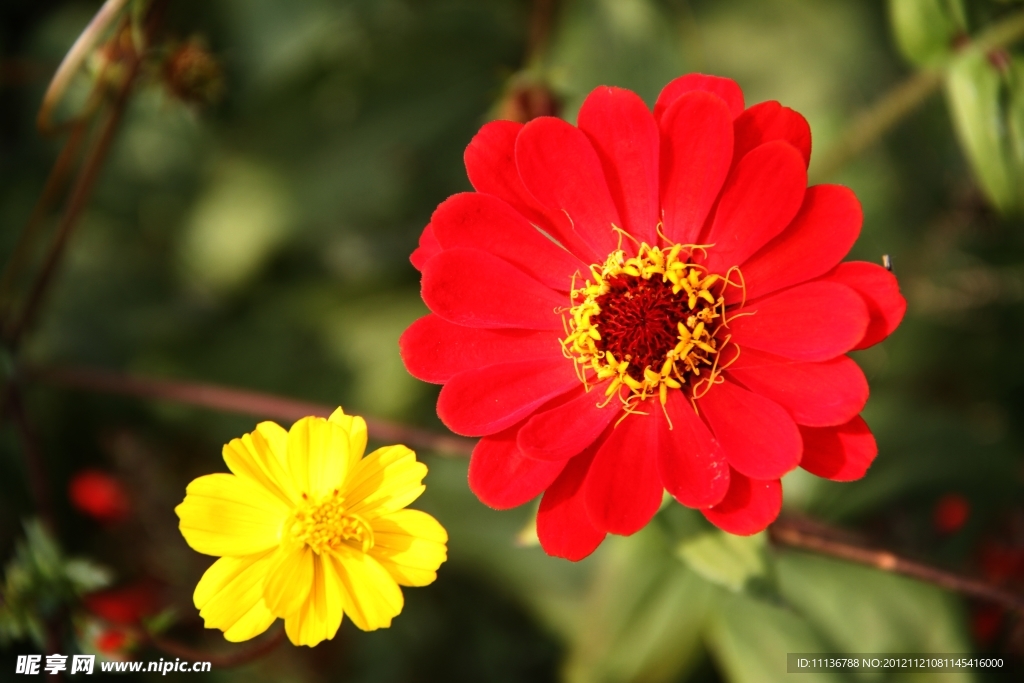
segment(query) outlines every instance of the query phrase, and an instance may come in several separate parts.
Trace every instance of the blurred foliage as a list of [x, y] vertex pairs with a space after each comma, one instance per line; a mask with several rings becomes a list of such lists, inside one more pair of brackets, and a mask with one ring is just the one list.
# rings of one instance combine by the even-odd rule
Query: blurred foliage
[[65, 557], [53, 537], [37, 519], [25, 522], [25, 538], [16, 544], [14, 556], [5, 567], [3, 585], [0, 591], [0, 645], [9, 645], [13, 641], [29, 638], [39, 648], [46, 647], [47, 621], [63, 617], [60, 610], [65, 610], [81, 595], [107, 586], [111, 580], [110, 572], [87, 559]]
[[[786, 510], [856, 527], [881, 543], [966, 572], [986, 571], [982, 550], [990, 545], [1024, 553], [1024, 355], [1024, 223], [1013, 213], [1024, 206], [1024, 84], [1017, 50], [974, 51], [968, 38], [1017, 17], [1024, 4], [991, 0], [566, 0], [556, 5], [550, 45], [535, 65], [525, 55], [532, 3], [525, 0], [181, 0], [167, 12], [166, 68], [151, 71], [134, 99], [43, 315], [23, 352], [29, 362], [79, 364], [270, 391], [440, 430], [434, 411], [437, 390], [406, 375], [395, 343], [405, 326], [425, 312], [408, 256], [436, 204], [468, 186], [460, 155], [476, 130], [523, 81], [546, 89], [570, 121], [593, 86], [609, 84], [635, 89], [649, 104], [668, 80], [692, 69], [737, 78], [751, 104], [773, 98], [804, 113], [812, 126], [816, 159], [838, 142], [853, 119], [917, 69], [942, 70], [947, 100], [933, 97], [834, 178], [855, 190], [865, 209], [865, 225], [853, 257], [875, 261], [889, 253], [910, 305], [906, 321], [890, 341], [855, 355], [872, 383], [866, 417], [880, 441], [879, 459], [862, 481], [838, 485], [796, 471], [785, 479]], [[497, 681], [782, 681], [786, 652], [1020, 652], [1007, 618], [991, 639], [970, 632], [975, 605], [913, 581], [714, 532], [698, 516], [671, 503], [634, 538], [612, 538], [592, 557], [575, 565], [516, 544], [532, 510], [487, 510], [466, 488], [466, 461], [425, 452], [428, 491], [417, 505], [435, 514], [450, 531], [450, 558], [433, 586], [408, 592], [405, 610], [389, 630], [365, 634], [345, 623], [336, 639], [310, 652], [284, 646], [254, 667], [211, 674], [210, 680]], [[211, 651], [225, 646], [217, 633], [199, 635], [190, 593], [208, 562], [184, 546], [172, 511], [193, 476], [223, 469], [219, 446], [253, 427], [253, 420], [174, 405], [89, 395], [32, 385], [27, 408], [41, 435], [59, 514], [61, 544], [116, 569], [119, 581], [148, 576], [164, 584], [181, 617], [169, 633]], [[39, 137], [32, 124], [49, 76], [98, 6], [88, 0], [9, 0], [0, 10], [0, 255], [9, 254], [61, 142]], [[16, 550], [21, 520], [32, 513], [19, 444], [7, 427], [0, 434], [0, 545], [20, 594], [61, 601], [79, 591], [37, 526]], [[61, 494], [72, 474], [86, 466], [110, 469], [131, 485], [132, 519], [104, 528], [73, 513]], [[932, 524], [933, 505], [951, 491], [964, 495], [971, 509], [965, 527], [947, 534]], [[85, 100], [92, 71], [73, 82], [63, 115]], [[842, 675], [803, 674], [805, 682], [846, 680]], [[982, 680], [952, 673], [928, 680]], [[5, 587], [5, 615], [26, 602], [10, 601]], [[19, 614], [53, 614], [39, 605]], [[40, 633], [38, 624], [6, 633]]]

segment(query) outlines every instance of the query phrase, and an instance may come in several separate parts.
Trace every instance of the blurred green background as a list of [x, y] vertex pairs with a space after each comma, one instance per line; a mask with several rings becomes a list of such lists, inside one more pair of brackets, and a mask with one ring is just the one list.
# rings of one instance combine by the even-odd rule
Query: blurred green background
[[[556, 2], [545, 50], [528, 48], [533, 2], [522, 0], [187, 0], [169, 3], [165, 34], [180, 41], [199, 36], [223, 69], [223, 95], [205, 107], [183, 103], [152, 73], [144, 73], [52, 291], [19, 357], [21, 363], [78, 365], [273, 392], [442, 432], [434, 411], [437, 390], [408, 376], [397, 353], [397, 338], [425, 310], [408, 257], [436, 204], [469, 187], [460, 156], [480, 124], [508, 109], [513, 90], [528, 82], [553, 95], [570, 122], [590, 89], [603, 83], [635, 89], [650, 105], [668, 80], [692, 70], [735, 78], [751, 104], [774, 98], [806, 115], [814, 135], [812, 173], [823, 179], [822, 158], [846, 144], [857, 117], [907, 78], [924, 79], [926, 98], [827, 178], [853, 187], [865, 208], [864, 230], [852, 257], [875, 261], [889, 253], [909, 304], [907, 319], [889, 341], [856, 355], [873, 388], [865, 416], [878, 437], [880, 456], [863, 481], [836, 485], [796, 471], [785, 480], [786, 510], [857, 530], [881, 545], [1018, 590], [1024, 586], [1024, 220], [1024, 73], [1012, 50], [973, 50], [970, 36], [1020, 20], [1024, 3], [992, 0], [568, 0]], [[391, 629], [363, 634], [346, 621], [335, 639], [310, 651], [285, 645], [255, 665], [193, 676], [194, 680], [406, 682], [410, 681], [765, 682], [786, 680], [786, 652], [983, 652], [1020, 662], [1024, 630], [1011, 616], [914, 581], [820, 557], [769, 547], [764, 537], [728, 540], [674, 504], [634, 538], [612, 538], [588, 560], [572, 565], [517, 541], [533, 510], [490, 511], [468, 491], [465, 458], [422, 452], [430, 471], [419, 507], [434, 513], [450, 532], [450, 557], [433, 586], [406, 590], [406, 609]], [[172, 510], [192, 477], [224, 469], [219, 447], [252, 428], [255, 420], [175, 404], [108, 397], [28, 383], [25, 402], [45, 454], [64, 556], [84, 558], [108, 570], [114, 585], [153, 585], [173, 637], [210, 652], [228, 649], [218, 632], [204, 634], [189, 597], [208, 560], [184, 545]], [[100, 5], [78, 0], [2, 0], [0, 15], [0, 256], [9, 254], [61, 145], [34, 130], [36, 111], [53, 70]], [[6, 424], [0, 432], [0, 558], [9, 563], [0, 615], [0, 679], [13, 678], [15, 654], [42, 651], [30, 638], [11, 638], [19, 619], [57, 620], [64, 654], [92, 647], [101, 621], [74, 598], [91, 580], [65, 580], [66, 600], [57, 600], [54, 576], [40, 578], [34, 594], [10, 576], [67, 564], [45, 548], [14, 550], [34, 512], [18, 435]], [[119, 524], [100, 524], [72, 508], [66, 493], [70, 479], [87, 466], [114, 474], [127, 488], [133, 513]], [[963, 674], [927, 674], [928, 681], [1013, 680], [1013, 674]], [[87, 70], [73, 84], [61, 115], [72, 112], [91, 85]], [[853, 680], [841, 674], [801, 674], [804, 682]], [[141, 646], [127, 655], [148, 661], [163, 655]], [[860, 678], [882, 682], [924, 679], [905, 674]]]

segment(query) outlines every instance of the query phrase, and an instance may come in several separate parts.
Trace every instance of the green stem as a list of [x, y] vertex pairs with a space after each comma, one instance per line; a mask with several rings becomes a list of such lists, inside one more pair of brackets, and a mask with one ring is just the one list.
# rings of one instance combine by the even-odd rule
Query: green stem
[[[914, 111], [939, 89], [943, 82], [945, 71], [945, 64], [937, 67], [919, 71], [894, 87], [880, 99], [856, 116], [838, 141], [821, 157], [812, 170], [813, 182], [821, 182], [835, 173]], [[1024, 12], [1018, 12], [980, 32], [957, 51], [975, 50], [985, 52], [1004, 47], [1024, 38]]]
[[125, 6], [129, 0], [107, 0], [76, 40], [62, 61], [49, 84], [41, 105], [37, 118], [37, 128], [45, 134], [54, 131], [51, 117], [53, 110], [62, 97], [70, 82], [100, 38]]

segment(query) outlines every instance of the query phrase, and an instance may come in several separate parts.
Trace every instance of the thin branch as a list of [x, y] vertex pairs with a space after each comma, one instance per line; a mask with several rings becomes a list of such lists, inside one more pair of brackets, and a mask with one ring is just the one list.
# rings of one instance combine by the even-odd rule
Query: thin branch
[[6, 411], [11, 418], [22, 443], [29, 487], [37, 513], [50, 532], [56, 532], [54, 513], [46, 463], [37, 433], [27, 417], [18, 387], [12, 382], [5, 389]]
[[[99, 393], [113, 394], [147, 399], [164, 400], [209, 408], [220, 411], [291, 422], [310, 415], [328, 417], [335, 408], [331, 406], [293, 399], [270, 394], [202, 383], [139, 377], [102, 370], [70, 367], [45, 367], [24, 369], [24, 378], [53, 385]], [[374, 418], [366, 418], [369, 435], [377, 441], [403, 444], [440, 453], [467, 455], [471, 453], [475, 442], [470, 439], [438, 434]]]
[[857, 115], [837, 142], [831, 146], [812, 171], [813, 181], [819, 182], [829, 177], [872, 144], [891, 128], [916, 109], [939, 89], [943, 81], [943, 72], [939, 70], [923, 70], [914, 74], [893, 88], [867, 109]]
[[190, 646], [162, 636], [150, 634], [146, 637], [149, 643], [155, 648], [166, 654], [193, 662], [210, 662], [212, 668], [220, 669], [238, 667], [260, 659], [278, 647], [285, 639], [285, 629], [277, 628], [273, 633], [251, 644], [247, 647], [220, 653], [212, 653], [196, 649]]
[[970, 597], [997, 603], [1008, 609], [1024, 614], [1024, 597], [979, 579], [961, 575], [903, 557], [887, 550], [871, 548], [842, 539], [842, 532], [815, 523], [789, 518], [781, 518], [769, 527], [769, 536], [775, 544], [807, 550], [921, 580]]
[[[813, 181], [818, 182], [826, 179], [867, 148], [939, 90], [945, 75], [943, 66], [921, 70], [895, 86], [880, 99], [857, 115], [841, 137], [821, 158], [812, 171]], [[986, 52], [1007, 46], [1024, 38], [1024, 12], [1018, 12], [989, 27], [957, 48], [958, 53], [970, 50]], [[950, 59], [957, 59], [954, 54]]]
[[533, 0], [528, 29], [525, 63], [528, 67], [544, 59], [547, 49], [555, 12], [555, 0]]
[[35, 280], [17, 320], [3, 330], [5, 338], [12, 349], [16, 349], [24, 333], [31, 324], [53, 279], [69, 240], [90, 197], [101, 168], [105, 160], [125, 110], [142, 61], [142, 55], [135, 54], [130, 60], [128, 71], [107, 118], [94, 144], [88, 153], [71, 192], [66, 209], [39, 273]]
[[104, 32], [127, 4], [128, 0], [107, 0], [76, 40], [62, 61], [49, 84], [37, 116], [37, 127], [44, 135], [53, 132], [51, 117], [52, 112], [62, 97], [72, 79]]
[[6, 322], [9, 293], [24, 264], [28, 259], [31, 245], [42, 224], [48, 209], [62, 187], [77, 155], [88, 128], [88, 120], [83, 118], [74, 122], [72, 129], [46, 180], [42, 191], [25, 226], [21, 232], [0, 277], [0, 330]]

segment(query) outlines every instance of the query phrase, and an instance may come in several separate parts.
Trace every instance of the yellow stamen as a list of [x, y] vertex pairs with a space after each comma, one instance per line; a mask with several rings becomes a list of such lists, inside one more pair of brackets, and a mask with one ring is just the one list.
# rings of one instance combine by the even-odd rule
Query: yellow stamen
[[[589, 380], [610, 381], [604, 394], [610, 398], [618, 394], [628, 414], [634, 412], [638, 404], [655, 395], [664, 406], [670, 389], [683, 389], [688, 383], [691, 400], [719, 380], [718, 357], [730, 340], [716, 340], [715, 336], [726, 320], [724, 291], [728, 286], [742, 286], [742, 275], [733, 267], [725, 277], [707, 272], [703, 266], [689, 262], [691, 255], [712, 245], [674, 245], [666, 249], [641, 243], [635, 256], [629, 257], [620, 249], [610, 254], [603, 265], [593, 263], [589, 268], [591, 278], [578, 287], [574, 275], [571, 291], [572, 307], [562, 316], [566, 334], [562, 341], [563, 353], [573, 359], [578, 374], [589, 391]], [[622, 275], [647, 280], [660, 276], [662, 282], [671, 283], [671, 293], [683, 296], [690, 314], [676, 324], [677, 342], [654, 367], [636, 367], [630, 354], [618, 359], [612, 351], [601, 348], [606, 342], [598, 326], [602, 309], [598, 299], [612, 290], [614, 279]], [[736, 270], [739, 284], [731, 279]], [[710, 370], [702, 375], [701, 366]], [[629, 392], [622, 396], [623, 387]]]

